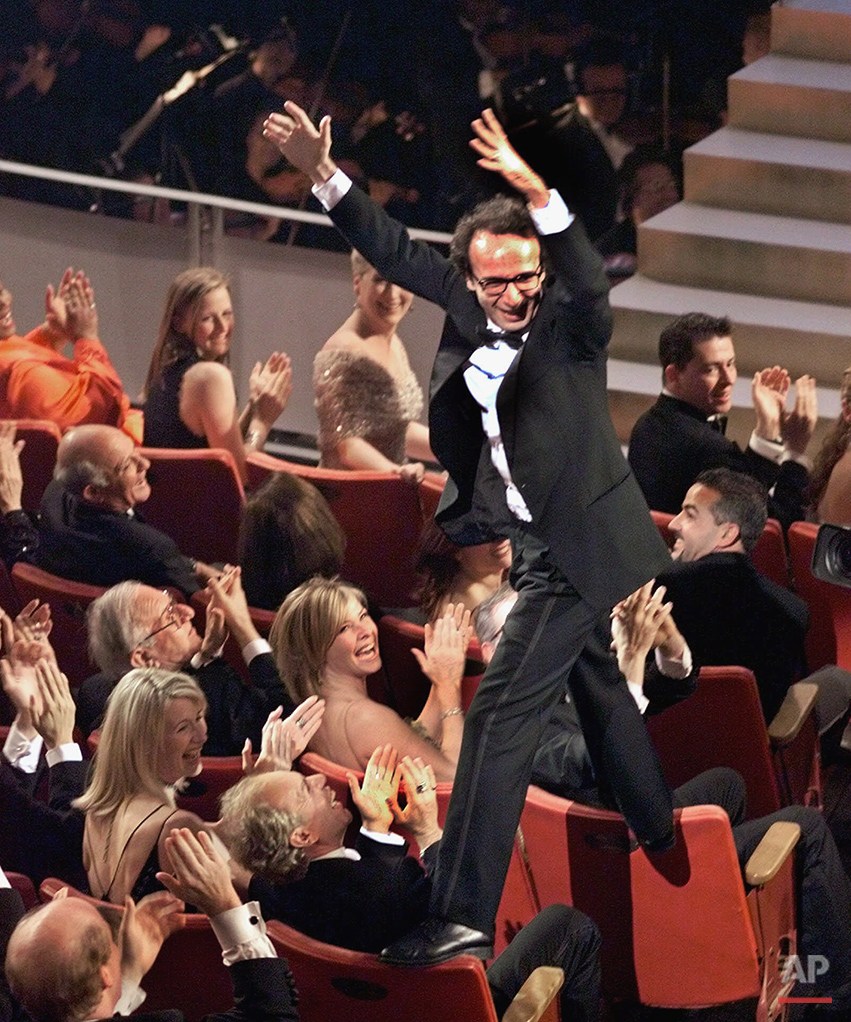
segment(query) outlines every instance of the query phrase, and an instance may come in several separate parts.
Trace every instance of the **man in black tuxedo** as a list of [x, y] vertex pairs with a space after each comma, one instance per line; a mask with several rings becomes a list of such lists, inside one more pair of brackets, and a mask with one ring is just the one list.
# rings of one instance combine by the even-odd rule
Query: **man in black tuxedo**
[[137, 450], [132, 439], [118, 428], [104, 425], [82, 425], [69, 430], [59, 444], [54, 478], [43, 494], [37, 523], [21, 507], [21, 479], [13, 432], [2, 436], [3, 456], [0, 466], [6, 487], [16, 483], [16, 496], [0, 495], [0, 551], [8, 567], [22, 559], [58, 576], [94, 585], [109, 586], [131, 577], [157, 587], [171, 586], [189, 596], [218, 571], [181, 553], [172, 538], [146, 522], [138, 507], [151, 495], [146, 473], [150, 463]]
[[751, 475], [772, 492], [768, 512], [785, 526], [803, 517], [809, 463], [805, 453], [817, 420], [815, 379], [805, 375], [795, 382], [796, 397], [793, 409], [787, 413], [785, 404], [790, 385], [788, 372], [776, 366], [755, 374], [752, 391], [757, 423], [744, 452], [725, 435], [727, 414], [732, 406], [733, 386], [738, 376], [729, 319], [688, 312], [670, 323], [659, 336], [659, 358], [663, 371], [663, 392], [653, 406], [639, 418], [631, 434], [628, 459], [649, 506], [654, 510], [678, 514], [687, 491], [702, 470], [721, 466]]
[[[286, 962], [278, 958], [264, 930], [258, 906], [242, 904], [231, 883], [228, 868], [204, 831], [196, 837], [187, 829], [178, 829], [167, 839], [173, 872], [157, 875], [169, 890], [150, 895], [125, 908], [117, 938], [94, 904], [77, 897], [60, 897], [31, 911], [17, 925], [8, 942], [5, 973], [12, 993], [35, 1019], [51, 1018], [57, 1022], [104, 1019], [133, 1012], [145, 998], [139, 984], [153, 963], [165, 939], [180, 925], [180, 914], [186, 900], [208, 915], [234, 979], [235, 1008], [206, 1018], [211, 1022], [298, 1022], [293, 981]], [[183, 1012], [168, 1010], [133, 1015], [134, 1019], [156, 1022], [184, 1022]]]
[[[789, 686], [805, 673], [804, 639], [809, 622], [808, 606], [801, 598], [758, 572], [749, 556], [764, 528], [767, 515], [765, 491], [752, 477], [722, 468], [703, 471], [687, 492], [680, 512], [669, 524], [675, 539], [672, 553], [676, 563], [658, 576], [658, 585], [664, 585], [678, 625], [699, 663], [707, 665], [739, 665], [754, 671], [765, 719], [769, 724], [781, 706]], [[835, 666], [828, 666], [808, 678], [820, 686], [815, 718], [822, 734], [846, 717], [851, 693], [851, 674]]]
[[[433, 872], [441, 840], [433, 769], [420, 760], [404, 759], [399, 763], [390, 745], [377, 748], [367, 766], [361, 787], [352, 779], [349, 787], [363, 824], [353, 850], [343, 844], [353, 814], [336, 799], [324, 776], [278, 771], [246, 778], [224, 794], [218, 831], [238, 867], [245, 869], [249, 897], [259, 903], [265, 917], [279, 919], [316, 940], [374, 954], [427, 917]], [[499, 1018], [534, 968], [541, 965], [559, 966], [566, 972], [561, 997], [562, 1018], [585, 1022], [599, 1018], [600, 997], [599, 930], [586, 915], [566, 905], [551, 905], [522, 928], [486, 972]], [[390, 831], [395, 820], [417, 840], [422, 863], [408, 853], [403, 837]], [[407, 804], [403, 810], [396, 799], [400, 782], [404, 784]]]
[[641, 842], [652, 851], [673, 842], [671, 797], [638, 710], [609, 654], [609, 609], [665, 567], [669, 560], [622, 454], [608, 413], [606, 386], [606, 348], [610, 334], [608, 288], [601, 261], [563, 202], [515, 152], [490, 109], [474, 125], [473, 147], [483, 168], [499, 173], [527, 202], [500, 196], [477, 207], [456, 228], [449, 260], [425, 244], [412, 241], [404, 228], [355, 188], [330, 157], [330, 119], [324, 118], [318, 131], [301, 108], [288, 102], [285, 114], [270, 114], [264, 130], [293, 164], [307, 173], [337, 227], [385, 278], [440, 305], [448, 313], [431, 382], [430, 429], [433, 451], [450, 474], [435, 518], [451, 540], [474, 544], [496, 521], [509, 531], [514, 551], [512, 582], [520, 595], [465, 723], [464, 738], [431, 899], [432, 916], [407, 940], [385, 951], [384, 960], [400, 964], [433, 964], [463, 952], [491, 954], [493, 924], [537, 746], [579, 655], [587, 670], [575, 673], [570, 684], [593, 762]]
[[[215, 756], [240, 755], [246, 737], [259, 749], [262, 727], [269, 712], [281, 704], [285, 717], [295, 708], [281, 682], [268, 642], [259, 635], [252, 621], [240, 579], [239, 567], [208, 583], [211, 594], [203, 640], [193, 625], [194, 610], [165, 592], [137, 582], [122, 582], [91, 603], [88, 613], [89, 645], [92, 657], [102, 672], [84, 681], [77, 695], [77, 722], [87, 736], [100, 722], [108, 696], [117, 682], [129, 669], [152, 666], [185, 671], [197, 679], [208, 701], [208, 737], [204, 754]], [[250, 684], [220, 655], [229, 632], [240, 649], [247, 667]]]

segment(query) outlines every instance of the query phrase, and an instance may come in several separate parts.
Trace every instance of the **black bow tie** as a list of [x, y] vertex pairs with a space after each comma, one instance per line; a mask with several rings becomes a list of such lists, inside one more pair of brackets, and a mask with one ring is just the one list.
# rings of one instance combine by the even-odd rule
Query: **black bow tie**
[[485, 326], [479, 326], [476, 331], [478, 339], [485, 345], [495, 347], [499, 341], [503, 341], [513, 348], [518, 349], [523, 346], [525, 336], [528, 332], [528, 328], [521, 331], [513, 331], [493, 330], [489, 329]]
[[728, 418], [726, 415], [718, 414], [707, 419], [708, 423], [713, 430], [725, 435], [727, 426]]

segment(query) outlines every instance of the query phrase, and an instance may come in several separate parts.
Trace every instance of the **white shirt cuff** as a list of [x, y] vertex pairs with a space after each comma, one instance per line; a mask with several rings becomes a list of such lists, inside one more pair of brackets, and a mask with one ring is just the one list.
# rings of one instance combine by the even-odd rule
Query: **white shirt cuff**
[[395, 846], [403, 846], [406, 842], [402, 836], [392, 832], [386, 833], [381, 833], [370, 831], [365, 827], [361, 827], [360, 832], [363, 835], [377, 842]]
[[748, 447], [758, 455], [779, 465], [781, 462], [784, 452], [784, 445], [780, 442], [766, 439], [757, 435], [755, 431], [751, 434]]
[[82, 761], [82, 753], [78, 744], [73, 742], [60, 745], [46, 752], [46, 760], [48, 767], [52, 767], [57, 764], [63, 762], [78, 762]]
[[804, 453], [794, 452], [785, 447], [781, 460], [781, 464], [785, 463], [788, 461], [793, 461], [803, 466], [808, 472], [812, 470], [812, 460]]
[[37, 769], [40, 756], [43, 745], [43, 739], [38, 734], [31, 738], [24, 735], [14, 720], [3, 747], [3, 755], [12, 766], [25, 773], [34, 773]]
[[677, 680], [681, 680], [687, 677], [693, 670], [693, 661], [690, 649], [686, 643], [680, 657], [665, 657], [658, 646], [655, 651], [655, 658], [657, 666], [661, 673], [667, 677]]
[[267, 640], [259, 636], [258, 638], [250, 641], [242, 648], [242, 656], [247, 666], [258, 655], [272, 652], [271, 647]]
[[211, 663], [215, 660], [221, 657], [224, 649], [225, 643], [221, 643], [223, 644], [210, 656], [205, 657], [200, 651], [194, 654], [190, 661], [190, 665], [193, 669], [197, 670]]
[[326, 211], [333, 209], [341, 199], [345, 196], [352, 186], [352, 181], [345, 172], [338, 168], [328, 180], [320, 185], [313, 185], [311, 190], [323, 206]]
[[571, 225], [575, 217], [568, 209], [560, 194], [555, 190], [550, 190], [548, 204], [542, 208], [536, 208], [528, 207], [531, 216], [536, 228], [541, 235], [555, 234], [565, 230]]
[[274, 947], [266, 935], [266, 928], [259, 905], [255, 900], [246, 904], [235, 907], [210, 918], [210, 923], [222, 949], [222, 955], [225, 966], [238, 961], [259, 958], [273, 958], [277, 957]]
[[146, 998], [145, 992], [136, 984], [122, 979], [121, 993], [118, 1001], [116, 1002], [114, 1011], [116, 1015], [128, 1016], [138, 1008], [143, 1003]]
[[640, 684], [627, 681], [627, 685], [630, 693], [634, 699], [642, 715], [649, 705], [649, 699], [644, 695], [642, 686]]

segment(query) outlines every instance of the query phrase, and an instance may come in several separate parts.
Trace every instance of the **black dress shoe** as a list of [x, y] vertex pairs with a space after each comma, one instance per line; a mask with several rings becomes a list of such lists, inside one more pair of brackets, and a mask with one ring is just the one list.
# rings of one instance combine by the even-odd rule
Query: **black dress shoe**
[[460, 924], [436, 918], [429, 918], [412, 931], [383, 950], [379, 957], [381, 961], [392, 965], [418, 967], [439, 964], [461, 954], [471, 954], [484, 960], [493, 956], [493, 940], [487, 934]]

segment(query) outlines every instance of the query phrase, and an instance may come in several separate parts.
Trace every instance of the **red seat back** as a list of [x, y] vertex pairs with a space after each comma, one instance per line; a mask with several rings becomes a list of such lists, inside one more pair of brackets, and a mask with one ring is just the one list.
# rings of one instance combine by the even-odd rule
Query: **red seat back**
[[[633, 1000], [660, 1007], [700, 1007], [760, 996], [762, 989], [757, 937], [751, 918], [729, 822], [723, 810], [714, 806], [693, 807], [675, 812], [676, 846], [669, 852], [649, 856], [637, 847], [621, 815], [571, 802], [531, 787], [522, 820], [533, 873], [543, 905], [564, 901], [589, 914], [602, 930], [603, 991], [608, 998]], [[777, 932], [770, 934], [776, 948], [784, 937], [794, 939], [792, 863], [790, 858], [776, 890], [785, 909], [774, 916]]]
[[416, 552], [425, 517], [424, 506], [419, 489], [406, 483], [393, 473], [328, 469], [294, 463], [264, 455], [250, 455], [248, 461], [249, 480], [252, 486], [261, 483], [271, 471], [287, 471], [311, 482], [319, 488], [346, 535], [347, 543], [342, 575], [349, 581], [361, 587], [380, 607], [412, 606], [416, 580], [414, 565]]
[[496, 1016], [482, 963], [471, 956], [459, 956], [446, 963], [425, 969], [400, 969], [380, 963], [376, 956], [334, 947], [314, 940], [277, 921], [268, 922], [268, 933], [279, 954], [289, 962], [299, 993], [299, 1015], [303, 1022], [395, 1022], [414, 1019], [418, 1022], [444, 1022], [449, 1017], [467, 1022], [496, 1022]]
[[243, 488], [232, 454], [222, 449], [182, 450], [151, 448], [141, 448], [140, 452], [151, 461], [148, 477], [151, 484], [151, 496], [141, 507], [147, 521], [171, 537], [184, 554], [208, 563], [236, 563], [238, 533], [245, 500]]
[[746, 785], [748, 818], [753, 819], [775, 811], [783, 804], [778, 787], [766, 728], [753, 673], [742, 667], [705, 667], [700, 670], [696, 692], [686, 699], [646, 719], [650, 734], [660, 758], [666, 778], [672, 787], [682, 784], [704, 770], [720, 766], [730, 767], [741, 773]]
[[72, 689], [77, 687], [94, 671], [88, 655], [85, 616], [89, 604], [105, 592], [105, 588], [60, 578], [26, 563], [17, 562], [12, 569], [12, 579], [23, 605], [35, 598], [50, 605], [52, 625], [50, 639], [56, 653], [60, 668], [67, 676]]

